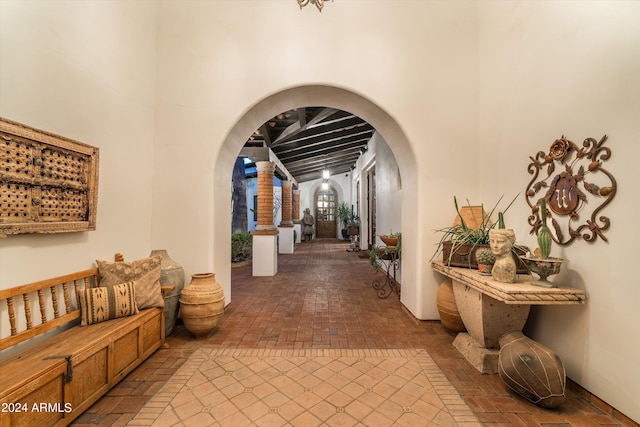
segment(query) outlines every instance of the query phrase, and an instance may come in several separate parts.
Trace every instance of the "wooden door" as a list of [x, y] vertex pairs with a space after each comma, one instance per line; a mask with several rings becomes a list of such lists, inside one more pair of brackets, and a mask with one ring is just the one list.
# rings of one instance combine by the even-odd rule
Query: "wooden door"
[[316, 229], [316, 238], [334, 238], [337, 236], [336, 215], [336, 205], [337, 207], [336, 193], [333, 187], [325, 190], [321, 189], [317, 190], [315, 199], [316, 201], [315, 217]]

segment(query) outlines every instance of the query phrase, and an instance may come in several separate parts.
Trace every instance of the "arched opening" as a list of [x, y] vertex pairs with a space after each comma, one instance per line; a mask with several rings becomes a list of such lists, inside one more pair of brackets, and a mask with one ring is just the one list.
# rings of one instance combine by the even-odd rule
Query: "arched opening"
[[214, 267], [217, 272], [218, 281], [222, 284], [226, 294], [233, 298], [230, 287], [231, 277], [230, 245], [226, 244], [231, 233], [230, 216], [231, 205], [230, 188], [230, 179], [234, 163], [248, 136], [269, 119], [283, 111], [307, 105], [322, 105], [352, 112], [368, 122], [380, 133], [387, 142], [396, 159], [402, 177], [403, 195], [401, 199], [402, 224], [418, 226], [403, 236], [403, 289], [401, 301], [416, 317], [420, 317], [422, 312], [422, 277], [421, 264], [418, 260], [423, 256], [418, 240], [419, 220], [420, 213], [416, 195], [419, 191], [417, 177], [417, 166], [412, 148], [406, 136], [395, 120], [386, 112], [367, 98], [347, 90], [330, 86], [313, 85], [287, 89], [263, 99], [244, 113], [230, 131], [214, 162], [214, 217], [212, 223], [213, 242], [225, 242], [214, 246]]

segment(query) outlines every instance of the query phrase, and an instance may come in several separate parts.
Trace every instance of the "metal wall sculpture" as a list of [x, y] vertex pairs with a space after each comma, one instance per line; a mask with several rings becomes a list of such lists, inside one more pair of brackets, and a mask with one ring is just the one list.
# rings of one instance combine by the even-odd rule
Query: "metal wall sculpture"
[[11, 121], [0, 118], [0, 237], [14, 234], [35, 233], [56, 233], [95, 230], [98, 186], [98, 148]]
[[610, 227], [610, 219], [606, 216], [601, 215], [601, 211], [608, 205], [616, 194], [617, 184], [612, 174], [602, 166], [611, 156], [610, 148], [603, 146], [608, 139], [605, 134], [599, 141], [593, 138], [586, 138], [580, 147], [563, 136], [559, 139], [555, 140], [547, 153], [540, 151], [532, 158], [528, 168], [529, 175], [534, 175], [527, 186], [526, 200], [532, 211], [528, 219], [531, 234], [537, 234], [541, 224], [538, 202], [539, 198], [545, 198], [548, 206], [547, 216], [551, 221], [551, 232], [553, 240], [560, 245], [567, 245], [580, 238], [590, 242], [595, 241], [598, 237], [607, 242], [604, 232]]

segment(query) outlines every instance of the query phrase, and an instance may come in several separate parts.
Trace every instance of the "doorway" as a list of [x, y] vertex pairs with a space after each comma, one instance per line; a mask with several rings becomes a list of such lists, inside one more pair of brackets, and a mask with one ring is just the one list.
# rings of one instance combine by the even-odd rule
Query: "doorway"
[[337, 236], [336, 215], [336, 208], [337, 204], [336, 195], [336, 190], [332, 187], [325, 189], [317, 189], [314, 197], [315, 203], [316, 231], [316, 238], [334, 238]]
[[[224, 149], [219, 150], [213, 160], [213, 175], [209, 185], [213, 196], [208, 205], [211, 219], [206, 232], [194, 235], [192, 240], [198, 243], [199, 255], [192, 260], [193, 268], [204, 265], [216, 272], [216, 279], [223, 287], [228, 302], [231, 298], [231, 246], [217, 243], [228, 241], [231, 231], [229, 216], [231, 201], [228, 185], [220, 185], [229, 182], [235, 160], [246, 142], [247, 135], [251, 135], [266, 119], [284, 111], [304, 105], [322, 105], [352, 112], [370, 123], [384, 138], [394, 153], [399, 169], [402, 173], [403, 191], [414, 196], [402, 198], [400, 202], [402, 224], [413, 224], [412, 232], [403, 235], [403, 290], [401, 300], [410, 312], [420, 319], [438, 318], [438, 313], [432, 297], [437, 291], [437, 284], [431, 276], [424, 278], [423, 263], [418, 260], [423, 251], [423, 241], [417, 237], [426, 234], [426, 220], [417, 220], [425, 215], [419, 202], [422, 198], [418, 183], [418, 166], [412, 146], [407, 136], [393, 117], [386, 111], [363, 96], [345, 89], [329, 85], [303, 85], [272, 93], [258, 101], [241, 116], [225, 137], [223, 145]], [[366, 209], [366, 177], [361, 183], [362, 192], [360, 201], [361, 209]], [[362, 229], [363, 239], [366, 229]]]
[[368, 249], [371, 249], [376, 242], [376, 188], [375, 165], [369, 169], [367, 173], [367, 207], [368, 231]]

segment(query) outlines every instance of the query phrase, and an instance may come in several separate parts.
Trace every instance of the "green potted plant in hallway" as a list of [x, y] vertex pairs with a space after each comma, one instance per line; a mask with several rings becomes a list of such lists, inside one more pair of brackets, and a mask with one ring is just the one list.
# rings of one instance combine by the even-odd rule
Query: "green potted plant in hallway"
[[338, 206], [337, 214], [338, 218], [341, 228], [341, 234], [344, 240], [349, 238], [348, 233], [348, 228], [350, 224], [351, 220], [351, 212], [347, 203], [343, 201]]

